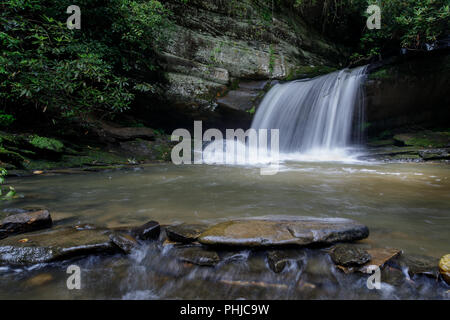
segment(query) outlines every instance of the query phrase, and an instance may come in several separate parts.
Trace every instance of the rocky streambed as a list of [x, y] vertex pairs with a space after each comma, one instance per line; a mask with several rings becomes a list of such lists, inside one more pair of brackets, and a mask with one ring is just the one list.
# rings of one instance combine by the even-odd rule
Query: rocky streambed
[[[207, 224], [185, 224], [161, 225], [153, 220], [143, 225], [115, 228], [105, 228], [92, 225], [71, 225], [58, 220], [53, 221], [48, 210], [17, 210], [0, 220], [0, 269], [7, 274], [9, 270], [32, 270], [30, 277], [23, 279], [23, 285], [29, 289], [59, 283], [55, 272], [72, 264], [78, 264], [89, 280], [96, 276], [97, 289], [103, 298], [277, 298], [343, 298], [346, 291], [359, 292], [361, 298], [449, 298], [449, 255], [445, 256], [440, 260], [423, 256], [404, 254], [400, 248], [384, 248], [371, 246], [368, 227], [353, 220], [340, 218], [319, 218], [291, 216], [246, 218]], [[367, 280], [377, 267], [380, 272], [380, 290], [367, 289]], [[108, 280], [117, 287], [109, 288], [108, 294], [99, 289]], [[85, 285], [80, 292], [85, 297], [91, 296], [90, 285]], [[98, 274], [109, 270], [108, 276]]]

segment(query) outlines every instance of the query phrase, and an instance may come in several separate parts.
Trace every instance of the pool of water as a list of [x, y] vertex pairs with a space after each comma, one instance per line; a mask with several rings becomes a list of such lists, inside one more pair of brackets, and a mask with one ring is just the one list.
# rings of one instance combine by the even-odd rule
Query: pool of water
[[[178, 222], [212, 222], [237, 218], [276, 215], [350, 218], [369, 226], [371, 237], [362, 241], [373, 247], [387, 247], [400, 249], [407, 253], [425, 255], [437, 258], [450, 252], [450, 166], [446, 164], [393, 163], [285, 162], [276, 175], [264, 176], [257, 167], [159, 164], [138, 169], [69, 175], [36, 176], [25, 178], [11, 178], [8, 182], [15, 186], [20, 198], [1, 203], [2, 209], [30, 206], [46, 206], [55, 221], [60, 220], [68, 224], [92, 223], [100, 226], [113, 227], [138, 224], [153, 220], [166, 224]], [[67, 291], [65, 264], [41, 265], [24, 268], [0, 267], [0, 298], [241, 298], [382, 298], [435, 297], [430, 283], [423, 283], [423, 288], [413, 294], [406, 290], [397, 292], [389, 286], [382, 293], [375, 296], [371, 291], [362, 296], [353, 286], [342, 285], [347, 281], [364, 281], [358, 278], [344, 277], [329, 269], [321, 277], [332, 277], [341, 285], [328, 286], [323, 284], [318, 292], [307, 288], [316, 282], [298, 278], [294, 271], [279, 275], [270, 274], [256, 254], [241, 251], [237, 259], [231, 259], [241, 272], [232, 271], [232, 275], [243, 275], [237, 280], [229, 274], [227, 263], [213, 273], [210, 268], [192, 268], [186, 271], [182, 265], [172, 265], [165, 252], [146, 248], [134, 253], [131, 257], [90, 257], [78, 262], [86, 272], [86, 284], [83, 291]], [[325, 266], [326, 256], [310, 252], [309, 261], [319, 270]], [[301, 294], [290, 285], [300, 282], [306, 285]], [[50, 280], [40, 285], [39, 276], [45, 273]], [[213, 295], [208, 288], [221, 287]], [[159, 269], [158, 276], [149, 271]]]

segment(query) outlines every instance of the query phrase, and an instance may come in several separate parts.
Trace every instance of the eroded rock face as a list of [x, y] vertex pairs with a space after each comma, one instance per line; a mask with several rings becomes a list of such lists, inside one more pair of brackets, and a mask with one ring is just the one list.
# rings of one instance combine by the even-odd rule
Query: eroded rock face
[[0, 262], [16, 265], [21, 264], [34, 264], [69, 259], [69, 258], [93, 254], [119, 252], [118, 248], [111, 242], [106, 230], [89, 229], [79, 230], [69, 227], [49, 230], [44, 232], [34, 232], [29, 234], [12, 236], [0, 241]]
[[220, 223], [210, 228], [200, 235], [199, 242], [206, 245], [240, 246], [241, 247], [264, 247], [294, 245], [305, 246], [315, 244], [330, 244], [336, 242], [340, 242], [358, 240], [368, 237], [369, 231], [367, 227], [352, 220], [335, 218], [331, 219], [300, 218], [295, 217], [277, 220], [265, 219], [258, 219], [238, 220]]
[[209, 226], [202, 224], [180, 224], [178, 225], [169, 226], [165, 228], [167, 236], [171, 241], [185, 243], [190, 243], [196, 241], [202, 232], [204, 232]]
[[52, 226], [52, 220], [50, 214], [47, 210], [39, 210], [41, 211], [24, 212], [8, 216], [0, 221], [0, 240], [10, 235], [24, 233], [38, 230], [48, 228]]
[[229, 110], [239, 113], [233, 116], [239, 119], [245, 118], [245, 111], [253, 106], [263, 88], [234, 92], [234, 85], [239, 82], [250, 80], [291, 79], [299, 67], [321, 67], [325, 65], [337, 65], [343, 56], [340, 49], [305, 24], [304, 20], [292, 14], [291, 9], [284, 5], [279, 5], [279, 10], [275, 10], [273, 19], [261, 14], [266, 8], [264, 3], [247, 0], [238, 1], [200, 0], [186, 4], [176, 0], [169, 0], [164, 3], [173, 13], [174, 30], [168, 35], [168, 39], [161, 51], [160, 61], [167, 80], [166, 95], [170, 105], [176, 106], [178, 113], [183, 112], [188, 116], [195, 114], [198, 120], [199, 114], [207, 121], [213, 121], [214, 115], [218, 115], [226, 122], [230, 121], [226, 115]]

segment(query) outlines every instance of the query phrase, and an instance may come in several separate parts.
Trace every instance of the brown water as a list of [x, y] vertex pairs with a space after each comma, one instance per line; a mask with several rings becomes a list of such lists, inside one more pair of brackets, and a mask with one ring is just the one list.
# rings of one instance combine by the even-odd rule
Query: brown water
[[[152, 219], [164, 224], [179, 222], [216, 221], [235, 218], [270, 215], [285, 215], [351, 218], [367, 225], [372, 233], [366, 243], [373, 247], [395, 247], [407, 253], [420, 254], [438, 258], [450, 252], [450, 166], [445, 164], [389, 163], [293, 163], [284, 163], [281, 171], [273, 176], [260, 176], [259, 168], [195, 165], [176, 166], [169, 164], [155, 165], [141, 169], [72, 175], [39, 176], [10, 179], [21, 198], [0, 204], [5, 208], [41, 205], [48, 207], [54, 220], [62, 219], [69, 224], [90, 223], [110, 227], [140, 224]], [[418, 288], [394, 289], [389, 285], [379, 292], [370, 291], [363, 286], [365, 280], [354, 276], [344, 276], [327, 267], [326, 256], [319, 251], [308, 251], [308, 272], [299, 280], [299, 273], [293, 269], [280, 275], [272, 274], [260, 254], [244, 251], [232, 258], [230, 254], [223, 257], [224, 262], [216, 269], [192, 267], [188, 269], [170, 259], [170, 250], [166, 248], [147, 247], [129, 257], [92, 257], [76, 261], [83, 269], [83, 290], [67, 291], [65, 280], [67, 263], [20, 268], [0, 267], [0, 298], [253, 298], [434, 298], [439, 290], [426, 280]], [[42, 274], [48, 274], [51, 280], [38, 285], [30, 279]], [[298, 282], [315, 284], [316, 288], [312, 290], [309, 284], [299, 291]], [[333, 281], [322, 283], [331, 276]], [[326, 269], [323, 273], [316, 270]]]

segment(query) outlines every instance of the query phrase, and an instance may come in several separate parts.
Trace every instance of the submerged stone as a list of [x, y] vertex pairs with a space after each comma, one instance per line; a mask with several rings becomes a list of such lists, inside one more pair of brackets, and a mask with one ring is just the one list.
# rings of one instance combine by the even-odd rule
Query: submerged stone
[[409, 254], [402, 254], [392, 261], [393, 265], [400, 268], [409, 274], [410, 277], [417, 275], [423, 275], [437, 279], [439, 275], [439, 266], [438, 268], [439, 259], [431, 257], [421, 255]]
[[269, 251], [267, 254], [267, 259], [270, 269], [276, 273], [280, 273], [291, 263], [296, 263], [299, 268], [303, 268], [305, 264], [306, 256], [303, 252], [293, 251]]
[[401, 251], [396, 249], [384, 248], [372, 248], [365, 251], [369, 254], [370, 258], [371, 259], [362, 265], [348, 265], [346, 266], [337, 264], [337, 267], [346, 273], [357, 272], [366, 273], [371, 274], [373, 271], [372, 266], [377, 266], [375, 267], [381, 268], [388, 262], [400, 255]]
[[210, 250], [197, 246], [192, 246], [194, 247], [178, 248], [176, 249], [176, 253], [178, 260], [202, 266], [214, 266], [221, 260], [217, 252]]
[[75, 228], [61, 228], [42, 232], [36, 232], [25, 235], [18, 235], [10, 237], [0, 241], [0, 262], [12, 264], [35, 264], [67, 259], [92, 254], [119, 252], [118, 249], [110, 240], [106, 230], [78, 230]]
[[334, 263], [338, 265], [345, 266], [351, 266], [362, 265], [366, 263], [371, 260], [371, 255], [365, 250], [357, 246], [345, 245], [340, 244], [334, 247], [331, 252], [330, 255]]
[[47, 210], [39, 210], [41, 211], [26, 212], [15, 214], [8, 216], [0, 221], [0, 240], [10, 235], [24, 233], [38, 230], [51, 227], [52, 225], [52, 220], [50, 214]]
[[257, 219], [237, 220], [220, 223], [211, 227], [200, 235], [199, 242], [206, 245], [216, 245], [250, 247], [262, 247], [295, 245], [304, 246], [316, 244], [329, 244], [337, 242], [341, 242], [359, 240], [368, 237], [369, 231], [367, 227], [350, 219], [332, 218], [327, 219], [290, 217], [276, 220], [265, 218]]
[[445, 281], [449, 284], [450, 284], [450, 254], [447, 254], [440, 259], [439, 263], [439, 267], [440, 273]]
[[209, 226], [202, 224], [181, 224], [169, 226], [165, 228], [167, 236], [170, 240], [175, 242], [190, 243], [196, 241], [202, 232], [203, 233]]

